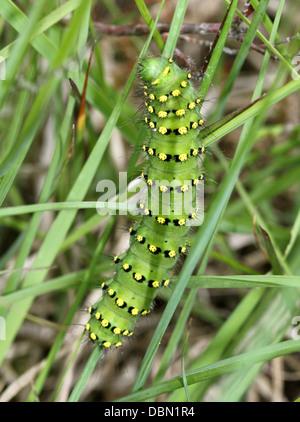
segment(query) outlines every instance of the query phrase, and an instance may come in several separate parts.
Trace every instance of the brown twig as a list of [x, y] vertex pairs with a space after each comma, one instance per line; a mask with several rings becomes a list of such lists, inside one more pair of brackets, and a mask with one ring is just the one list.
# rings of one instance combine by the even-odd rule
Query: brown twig
[[[183, 35], [185, 34], [181, 35], [180, 34], [179, 38], [189, 43], [192, 43], [200, 45], [200, 46], [211, 47], [212, 43], [212, 42], [208, 40], [198, 39], [192, 37], [188, 35]], [[223, 49], [224, 53], [231, 55], [233, 55], [237, 54], [238, 50], [230, 48], [225, 46]]]
[[[149, 35], [149, 29], [146, 25], [142, 24], [124, 25], [111, 25], [99, 22], [93, 22], [95, 30], [101, 34], [119, 36], [132, 36]], [[220, 27], [220, 23], [202, 23], [198, 24], [182, 24], [180, 32], [182, 34], [195, 34], [202, 35], [213, 34], [217, 33]], [[157, 26], [157, 30], [161, 33], [165, 33], [169, 32], [170, 28], [170, 24], [160, 23]]]
[[[142, 24], [126, 25], [111, 25], [99, 22], [94, 22], [95, 31], [104, 35], [119, 36], [140, 36], [149, 34], [149, 30], [147, 26]], [[218, 34], [222, 24], [216, 23], [201, 23], [199, 24], [183, 24], [180, 31], [181, 36], [186, 34], [193, 35], [201, 35]], [[246, 29], [239, 25], [243, 22], [239, 19], [234, 22], [228, 34], [228, 38], [234, 39], [240, 42], [243, 42]], [[162, 35], [163, 40], [168, 33], [170, 28], [169, 24], [160, 23], [157, 27], [158, 30]], [[255, 51], [261, 54], [265, 54], [265, 49], [261, 46], [252, 43], [250, 48]], [[203, 41], [189, 37], [188, 41], [194, 40], [200, 44], [212, 46], [209, 41]], [[245, 16], [249, 16], [250, 12], [247, 8]], [[231, 50], [227, 50], [228, 54], [234, 54]], [[272, 53], [271, 57], [276, 60], [276, 57]], [[175, 55], [182, 56], [179, 52]], [[189, 64], [190, 68], [191, 64]]]
[[[242, 11], [242, 13], [247, 19], [254, 11], [254, 9], [250, 2], [250, 0], [246, 0], [245, 3], [244, 7]], [[242, 19], [238, 16], [237, 16], [233, 19], [232, 28], [238, 30], [239, 26], [242, 22]], [[259, 1], [261, 0], [257, 0]]]

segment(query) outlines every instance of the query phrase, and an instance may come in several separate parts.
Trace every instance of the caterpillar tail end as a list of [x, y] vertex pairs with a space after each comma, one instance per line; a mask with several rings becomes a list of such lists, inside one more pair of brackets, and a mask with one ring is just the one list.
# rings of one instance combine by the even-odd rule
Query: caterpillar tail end
[[133, 335], [133, 331], [117, 325], [115, 319], [109, 314], [105, 316], [99, 312], [97, 308], [89, 307], [89, 312], [91, 316], [88, 322], [85, 327], [89, 340], [96, 345], [101, 348], [105, 349], [114, 348], [118, 348], [122, 345], [122, 341], [124, 337], [129, 337]]

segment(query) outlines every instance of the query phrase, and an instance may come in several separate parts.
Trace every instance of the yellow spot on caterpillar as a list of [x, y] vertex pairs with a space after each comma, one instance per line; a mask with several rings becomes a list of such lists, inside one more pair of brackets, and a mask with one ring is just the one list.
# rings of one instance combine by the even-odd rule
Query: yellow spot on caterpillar
[[119, 297], [116, 301], [117, 306], [122, 307], [124, 304], [124, 300], [120, 298]]
[[144, 241], [143, 240], [143, 236], [139, 235], [137, 237], [137, 241], [140, 242]]
[[[91, 315], [92, 311], [92, 307], [89, 307], [88, 311]], [[103, 283], [102, 282], [102, 284], [103, 284]]]
[[185, 115], [185, 110], [184, 109], [180, 109], [175, 112], [176, 116], [180, 117]]
[[187, 82], [186, 81], [182, 81], [180, 85], [182, 86], [180, 87], [184, 87], [183, 88], [187, 86]]
[[148, 123], [148, 119], [149, 118], [145, 117], [145, 122]]
[[137, 280], [141, 280], [142, 279], [142, 275], [139, 273], [135, 273], [134, 278]]
[[180, 219], [178, 222], [179, 225], [181, 226], [185, 225], [186, 222], [185, 219]]
[[106, 320], [104, 318], [101, 322], [101, 324], [103, 327], [107, 327], [109, 324], [110, 323]]
[[108, 295], [111, 296], [113, 296], [115, 292], [114, 291], [111, 287], [108, 291]]
[[103, 344], [104, 347], [107, 348], [111, 347], [111, 343], [107, 341], [106, 340]]
[[97, 338], [96, 334], [92, 332], [90, 335], [90, 337], [92, 340], [96, 340]]
[[170, 63], [174, 62], [173, 61], [172, 57], [171, 59], [170, 57], [168, 61], [170, 62], [168, 63]]
[[201, 153], [204, 153], [205, 151], [205, 147], [203, 147], [205, 146], [201, 147]]
[[138, 315], [138, 311], [139, 312], [137, 308], [133, 308], [132, 310], [131, 308], [131, 314], [134, 315]]
[[160, 186], [160, 191], [163, 192], [167, 192], [168, 188], [167, 186]]
[[152, 179], [148, 179], [147, 182], [148, 185], [151, 186], [152, 186], [153, 182], [152, 183]]
[[147, 92], [144, 92], [144, 95], [147, 96], [148, 96]]
[[187, 154], [183, 153], [185, 154], [180, 154], [179, 156], [179, 160], [182, 162], [186, 161], [188, 157], [187, 158]]
[[145, 90], [148, 89], [148, 88], [145, 84], [143, 87]]
[[165, 218], [161, 217], [157, 217], [157, 222], [160, 224], [164, 224], [165, 222]]
[[158, 156], [159, 159], [163, 161], [167, 159], [167, 155], [164, 153], [159, 153]]
[[126, 330], [122, 333], [124, 336], [128, 336], [129, 332], [130, 331]]
[[117, 327], [113, 329], [114, 334], [118, 334], [117, 335], [121, 333], [121, 329]]
[[185, 253], [186, 251], [186, 247], [182, 247], [181, 249], [181, 253]]
[[186, 127], [180, 127], [179, 129], [178, 127], [178, 132], [182, 135], [186, 134], [188, 130], [187, 129]]
[[168, 98], [166, 95], [162, 95], [159, 97], [159, 101], [162, 102], [166, 102]]
[[168, 113], [165, 111], [159, 111], [158, 113], [158, 117], [161, 118], [166, 118]]
[[88, 332], [90, 328], [90, 324], [88, 322], [85, 327], [85, 328]]
[[146, 310], [145, 310], [140, 314], [144, 316], [148, 314], [149, 312]]
[[187, 75], [188, 80], [189, 78], [190, 80], [192, 76], [189, 72]]
[[163, 284], [164, 286], [168, 286], [170, 281], [171, 280], [165, 280]]
[[196, 106], [195, 102], [191, 102], [190, 104], [189, 102], [188, 108], [191, 110], [195, 108]]
[[192, 152], [193, 157], [194, 156], [197, 156], [198, 152], [199, 152], [198, 149], [194, 149]]
[[195, 129], [198, 127], [198, 123], [196, 122], [195, 121], [192, 125], [192, 128]]
[[151, 155], [155, 154], [154, 153], [153, 149], [151, 148], [148, 149], [148, 154]]
[[149, 99], [154, 100], [155, 99], [155, 95], [151, 93], [149, 96]]
[[122, 343], [121, 342], [117, 342], [115, 345], [115, 347], [120, 347]]
[[157, 85], [160, 81], [160, 79], [157, 79], [152, 82], [151, 81], [151, 85]]
[[[118, 260], [118, 256], [117, 254], [114, 258], [114, 261], [117, 261]], [[103, 283], [102, 282], [102, 284], [103, 284]]]
[[178, 97], [181, 93], [181, 91], [177, 89], [173, 91], [172, 90], [172, 94], [174, 97]]
[[197, 105], [198, 104], [202, 101], [198, 98], [197, 100], [196, 100]]
[[129, 269], [129, 265], [130, 264], [126, 263], [124, 264], [123, 265], [123, 269], [125, 270]]
[[143, 145], [142, 148], [145, 152], [146, 150], [146, 145]]
[[99, 320], [101, 315], [100, 316], [100, 312], [98, 312], [95, 314], [95, 318], [98, 320]]
[[167, 129], [165, 127], [161, 126], [160, 128], [159, 126], [158, 132], [159, 130], [159, 134], [160, 132], [163, 136], [166, 132], [167, 134]]
[[150, 244], [149, 249], [151, 252], [156, 252], [157, 251], [157, 247], [153, 245], [151, 245]]
[[200, 119], [198, 123], [199, 123], [200, 126], [203, 125], [204, 122], [203, 119]]
[[149, 106], [148, 109], [149, 112], [152, 113], [153, 113], [154, 110], [152, 106]]
[[144, 211], [146, 215], [149, 215], [150, 213], [148, 209], [144, 209], [146, 210]]
[[191, 217], [192, 219], [196, 218], [196, 213], [195, 212], [191, 214]]
[[149, 103], [145, 102], [145, 106], [148, 106], [148, 104]]
[[128, 337], [132, 336], [133, 334], [133, 332], [129, 332]]
[[151, 128], [155, 128], [155, 124], [154, 123], [150, 121], [149, 124], [150, 129]]
[[173, 250], [172, 250], [167, 254], [172, 258], [176, 256], [176, 252]]
[[168, 65], [164, 70], [162, 74], [164, 76], [165, 76], [169, 73], [170, 69], [170, 68]]
[[203, 180], [204, 179], [204, 175], [202, 173], [200, 176], [200, 180]]
[[184, 185], [182, 186], [181, 187], [181, 191], [184, 192], [188, 191], [189, 188], [188, 185]]
[[153, 289], [154, 288], [158, 288], [159, 286], [159, 282], [158, 281], [154, 281], [152, 284]]
[[194, 179], [193, 181], [193, 185], [195, 185], [195, 186], [199, 184], [199, 180], [198, 179]]
[[141, 209], [144, 209], [144, 204], [141, 203], [139, 206]]

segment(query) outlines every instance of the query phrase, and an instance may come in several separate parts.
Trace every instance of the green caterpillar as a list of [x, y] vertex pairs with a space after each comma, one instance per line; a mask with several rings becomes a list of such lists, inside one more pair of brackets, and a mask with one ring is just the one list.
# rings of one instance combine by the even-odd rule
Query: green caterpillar
[[132, 335], [137, 319], [148, 314], [152, 303], [160, 287], [170, 284], [170, 274], [180, 256], [187, 251], [186, 238], [191, 226], [199, 219], [199, 211], [197, 207], [197, 188], [203, 178], [199, 166], [199, 157], [204, 151], [201, 141], [200, 133], [203, 122], [200, 112], [201, 101], [198, 97], [190, 81], [191, 75], [180, 68], [170, 58], [145, 58], [140, 65], [140, 76], [144, 84], [145, 105], [144, 120], [150, 129], [147, 141], [143, 144], [142, 149], [147, 155], [146, 166], [142, 176], [147, 186], [148, 198], [139, 205], [142, 215], [141, 221], [130, 229], [130, 246], [127, 252], [120, 256], [115, 256], [116, 272], [114, 278], [106, 283], [102, 283], [103, 294], [100, 300], [88, 309], [91, 316], [86, 327], [90, 340], [102, 348], [120, 347], [123, 339]]

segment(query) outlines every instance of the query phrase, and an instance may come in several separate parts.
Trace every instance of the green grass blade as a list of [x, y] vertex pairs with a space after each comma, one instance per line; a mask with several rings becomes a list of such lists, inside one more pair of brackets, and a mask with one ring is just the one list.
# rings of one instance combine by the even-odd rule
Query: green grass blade
[[187, 402], [191, 402], [191, 398], [189, 392], [188, 384], [187, 380], [186, 375], [184, 364], [184, 357], [188, 342], [189, 334], [190, 333], [187, 333], [185, 339], [182, 350], [181, 359], [181, 365], [182, 379], [185, 392], [186, 396]]
[[79, 399], [82, 392], [85, 387], [87, 382], [94, 370], [102, 354], [102, 350], [100, 348], [96, 347], [95, 347], [92, 352], [84, 369], [80, 376], [80, 377], [69, 398], [67, 402], [77, 402]]
[[173, 56], [177, 41], [180, 34], [180, 30], [182, 25], [188, 3], [188, 0], [178, 0], [174, 14], [171, 24], [167, 39], [163, 50], [162, 55], [167, 58], [171, 58]]
[[228, 96], [231, 91], [235, 81], [240, 71], [245, 60], [252, 42], [257, 32], [258, 27], [264, 16], [269, 2], [269, 0], [267, 0], [260, 3], [258, 8], [253, 17], [250, 25], [243, 42], [239, 50], [229, 74], [227, 78], [223, 89], [219, 97], [218, 104], [218, 110], [214, 117], [217, 121], [223, 114]]
[[240, 275], [218, 276], [191, 276], [188, 285], [189, 287], [202, 288], [240, 288], [263, 287], [300, 287], [300, 281], [298, 276], [290, 276], [272, 275], [266, 274], [268, 275]]
[[51, 98], [57, 86], [58, 80], [56, 79], [50, 79], [41, 89], [32, 107], [24, 124], [24, 126], [17, 143], [5, 159], [0, 168], [0, 205], [2, 204], [26, 155], [42, 122]]
[[[0, 13], [3, 17], [17, 32], [22, 33], [25, 27], [33, 36], [35, 29], [35, 25], [29, 28], [29, 20], [25, 14], [10, 0], [4, 0], [0, 2]], [[47, 37], [43, 33], [31, 40], [32, 45], [40, 54], [46, 58], [51, 62], [54, 58], [56, 54], [57, 49], [54, 43]], [[4, 57], [8, 55], [3, 52]], [[39, 13], [39, 7], [37, 11]], [[42, 3], [40, 3], [40, 8]]]
[[[185, 373], [188, 385], [191, 385], [195, 383], [220, 376], [227, 373], [251, 366], [257, 363], [263, 362], [285, 355], [298, 352], [300, 351], [300, 340], [289, 340], [273, 345], [267, 346], [253, 352], [249, 352], [229, 358], [220, 361], [203, 367], [197, 370]], [[118, 400], [120, 402], [134, 402], [146, 400], [157, 396], [183, 387], [182, 377], [175, 377], [170, 380], [163, 382], [158, 385], [133, 393]]]
[[82, 52], [82, 46], [86, 43], [90, 12], [92, 1], [90, 0], [85, 0], [80, 3], [79, 7], [75, 10], [70, 24], [69, 25], [67, 30], [64, 35], [61, 45], [55, 58], [52, 63], [52, 68], [54, 69], [58, 67], [65, 61], [67, 57], [70, 57], [72, 50], [73, 52], [75, 48], [79, 48], [78, 55], [83, 61]]
[[228, 12], [223, 27], [213, 51], [208, 65], [204, 76], [199, 89], [199, 95], [201, 99], [205, 98], [208, 90], [212, 81], [214, 74], [220, 59], [222, 53], [233, 18], [237, 8], [238, 0], [233, 0], [230, 4]]
[[[150, 33], [155, 26], [155, 25], [151, 15], [144, 1], [145, 0], [135, 0], [137, 6], [139, 10], [141, 15], [149, 29]], [[163, 51], [164, 46], [164, 42], [158, 30], [155, 27], [153, 35], [153, 38], [157, 45], [160, 51]]]
[[57, 203], [55, 202], [43, 204], [44, 203], [3, 208], [0, 211], [0, 219], [7, 216], [18, 215], [23, 215], [23, 214], [40, 212], [49, 211], [72, 210], [87, 209], [97, 209], [101, 210], [106, 209], [111, 211], [118, 210], [133, 212], [136, 211], [136, 207], [134, 204], [130, 204], [118, 202], [84, 201], [74, 201], [72, 202], [61, 202]]

